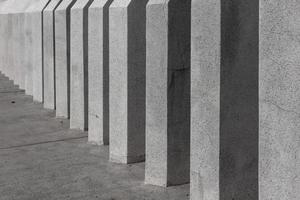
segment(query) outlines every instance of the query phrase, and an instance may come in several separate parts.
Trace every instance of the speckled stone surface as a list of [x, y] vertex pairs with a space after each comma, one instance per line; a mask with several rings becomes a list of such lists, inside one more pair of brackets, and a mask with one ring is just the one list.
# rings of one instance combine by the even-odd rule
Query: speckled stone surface
[[87, 7], [91, 4], [93, 0], [77, 0], [75, 4], [71, 7], [71, 23], [70, 28], [71, 32], [70, 39], [71, 44], [70, 69], [70, 81], [70, 128], [77, 129], [86, 130], [88, 122], [88, 44], [88, 40], [87, 36], [88, 32], [88, 24]]
[[145, 180], [146, 184], [165, 186], [184, 184], [189, 182], [190, 178], [189, 174], [190, 162], [190, 86], [190, 1], [168, 0], [150, 0], [147, 5], [147, 32], [146, 36], [147, 40], [146, 91], [146, 171]]
[[109, 36], [110, 40], [109, 45], [109, 83], [109, 107], [110, 115], [109, 119], [110, 141], [110, 160], [116, 162], [125, 163], [136, 162], [144, 160], [145, 148], [145, 71], [146, 41], [145, 37], [146, 15], [146, 0], [114, 0], [109, 9]]
[[54, 23], [55, 18], [54, 11], [61, 1], [62, 0], [52, 0], [43, 11], [43, 64], [44, 68], [43, 72], [44, 76], [44, 107], [50, 109], [55, 109], [55, 92], [56, 88], [55, 79], [55, 37], [55, 21]]
[[88, 35], [89, 41], [88, 49], [89, 55], [88, 59], [89, 77], [88, 79], [89, 83], [89, 103], [88, 107], [89, 119], [88, 126], [89, 132], [88, 130], [89, 135], [88, 140], [93, 143], [103, 145], [108, 145], [109, 141], [109, 80], [109, 12], [109, 7], [113, 0], [95, 0], [89, 8], [89, 21], [88, 19], [89, 27], [89, 31]]
[[63, 117], [68, 118], [70, 111], [70, 10], [72, 6], [77, 0], [63, 0], [55, 10], [55, 80], [56, 86], [55, 90], [56, 106], [56, 117]]
[[259, 90], [259, 128], [260, 132], [259, 137], [259, 199], [286, 200], [300, 200], [300, 116], [299, 112], [300, 108], [300, 43], [299, 39], [300, 33], [300, 1], [294, 1], [272, 0], [273, 1], [262, 0], [260, 3], [260, 33], [259, 31], [260, 41]]
[[213, 0], [209, 1], [199, 0], [192, 0], [191, 21], [192, 21], [191, 32], [191, 166], [190, 194], [191, 200], [214, 200], [219, 199], [219, 143], [219, 131], [220, 117], [219, 113], [220, 109], [220, 43], [220, 24], [220, 0]]

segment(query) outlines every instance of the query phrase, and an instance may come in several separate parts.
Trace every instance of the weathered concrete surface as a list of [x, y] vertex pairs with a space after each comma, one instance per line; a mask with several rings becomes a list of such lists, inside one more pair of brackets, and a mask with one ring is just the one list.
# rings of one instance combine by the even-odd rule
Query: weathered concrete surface
[[172, 0], [167, 1], [163, 0], [150, 0], [147, 5], [147, 19], [146, 36], [147, 40], [146, 89], [146, 175], [145, 180], [146, 184], [150, 184], [164, 186], [183, 184], [190, 181], [189, 171], [190, 165], [190, 5], [190, 1]]
[[[39, 102], [43, 102], [44, 97], [43, 86], [43, 51], [43, 31], [41, 31], [42, 27], [42, 12], [43, 10], [49, 2], [49, 0], [37, 0], [34, 5], [33, 3], [26, 13], [26, 16], [30, 19], [28, 19], [30, 24], [31, 32], [32, 35], [30, 37], [32, 38], [31, 43], [32, 41], [31, 54], [30, 56], [33, 73], [32, 77], [33, 81], [32, 90], [33, 99]], [[25, 48], [25, 51], [27, 51], [27, 48]], [[28, 37], [28, 34], [27, 36], [24, 37]]]
[[296, 2], [246, 0], [248, 1], [210, 1], [194, 0], [192, 6], [192, 107], [191, 185], [191, 199], [286, 199], [296, 200], [300, 198], [299, 163], [300, 140], [299, 135], [299, 93], [299, 42], [297, 38], [300, 33], [300, 22], [298, 18], [300, 3]]
[[109, 17], [108, 15], [109, 7], [113, 0], [95, 0], [89, 8], [88, 13], [89, 16], [88, 25], [89, 30], [88, 37], [89, 38], [88, 43], [88, 50], [89, 54], [88, 61], [89, 72], [88, 76], [89, 86], [89, 100], [88, 107], [89, 119], [88, 126], [89, 130], [89, 134], [88, 141], [94, 143], [107, 145], [109, 142]]
[[14, 80], [22, 88], [26, 89], [26, 93], [32, 95], [34, 99], [41, 102], [43, 99], [43, 94], [42, 89], [43, 85], [42, 64], [42, 19], [41, 12], [49, 0], [26, 0], [22, 1], [10, 0], [1, 2], [0, 14], [1, 12], [1, 37], [0, 42], [1, 54], [0, 61], [2, 70]]
[[71, 80], [70, 85], [70, 127], [73, 129], [77, 129], [86, 130], [88, 127], [88, 18], [87, 13], [89, 5], [91, 4], [93, 0], [77, 0], [75, 4], [71, 7], [71, 23], [70, 27], [71, 33], [70, 39], [71, 45], [70, 76]]
[[[33, 103], [32, 98], [20, 93], [16, 93], [9, 89], [9, 93], [3, 93], [0, 88], [0, 188], [1, 200], [12, 199], [17, 200], [32, 199], [55, 200], [67, 199], [78, 200], [87, 199], [91, 200], [95, 199], [106, 200], [139, 200], [143, 199], [160, 200], [188, 200], [188, 185], [164, 189], [156, 187], [146, 186], [143, 184], [144, 176], [144, 163], [126, 166], [115, 164], [108, 162], [108, 147], [91, 146], [87, 144], [87, 133], [67, 129], [69, 125], [68, 120], [63, 120], [55, 119], [54, 111], [43, 109], [43, 104]], [[1, 74], [0, 76], [0, 85], [4, 84]]]
[[56, 102], [56, 117], [62, 117], [69, 118], [70, 110], [70, 10], [76, 1], [77, 0], [63, 0], [60, 4], [55, 11], [55, 68], [55, 76], [56, 88], [55, 92]]
[[110, 160], [115, 162], [126, 163], [136, 162], [144, 160], [145, 152], [145, 87], [146, 43], [145, 35], [146, 17], [146, 6], [147, 0], [114, 0], [109, 9], [109, 65], [109, 110], [110, 152]]
[[191, 194], [191, 200], [203, 199], [207, 200], [216, 199], [258, 199], [258, 52], [258, 12], [259, 6], [258, 1], [249, 0], [245, 1], [210, 1], [194, 0], [192, 4], [192, 38], [191, 109]]
[[50, 109], [55, 109], [55, 99], [56, 101], [55, 92], [56, 88], [55, 77], [55, 41], [55, 17], [54, 13], [56, 8], [60, 5], [61, 0], [52, 0], [46, 7], [43, 11], [43, 64], [44, 68], [43, 72], [44, 78], [44, 88], [43, 86], [44, 92], [44, 107]]
[[260, 6], [259, 11], [260, 15], [259, 28], [259, 35], [260, 39], [259, 46], [260, 53], [259, 74], [259, 154], [259, 199], [285, 200], [300, 200], [300, 116], [299, 112], [300, 108], [300, 56], [300, 43], [299, 39], [300, 33], [300, 1], [288, 1], [274, 0], [272, 1], [260, 1]]
[[219, 143], [220, 137], [219, 133], [220, 125], [220, 73], [221, 23], [221, 4], [220, 0], [213, 0], [209, 1], [201, 0], [192, 0], [191, 22], [191, 145], [190, 192], [191, 200], [212, 200], [219, 199], [219, 154], [220, 150]]

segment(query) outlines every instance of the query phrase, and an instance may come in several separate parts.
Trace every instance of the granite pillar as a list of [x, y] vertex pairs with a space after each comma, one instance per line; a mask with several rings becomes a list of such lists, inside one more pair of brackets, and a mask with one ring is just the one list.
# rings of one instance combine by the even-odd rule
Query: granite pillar
[[89, 121], [88, 125], [89, 129], [88, 134], [89, 134], [88, 138], [89, 142], [102, 145], [108, 145], [109, 141], [109, 69], [109, 12], [109, 7], [113, 0], [95, 0], [89, 8], [89, 18], [88, 22], [89, 24], [89, 28], [88, 39], [89, 37], [88, 46], [89, 58], [88, 62], [89, 72], [88, 78], [89, 84], [89, 101], [88, 105]]
[[55, 79], [55, 24], [55, 17], [54, 13], [57, 6], [60, 4], [61, 0], [52, 0], [43, 11], [43, 46], [44, 64], [43, 62], [44, 69], [43, 73], [44, 75], [44, 107], [50, 109], [55, 109], [55, 99], [56, 101], [55, 92], [56, 88]]
[[109, 9], [109, 125], [110, 134], [109, 138], [110, 150], [110, 160], [114, 162], [123, 163], [130, 163], [143, 161], [145, 156], [145, 75], [146, 53], [146, 41], [145, 37], [146, 19], [146, 6], [147, 0], [114, 0]]
[[70, 38], [71, 45], [70, 66], [70, 127], [73, 129], [77, 129], [86, 130], [88, 123], [88, 8], [93, 0], [77, 0], [75, 4], [71, 7], [71, 19], [70, 32], [71, 30]]
[[299, 167], [299, 116], [296, 111], [299, 107], [299, 84], [300, 78], [298, 66], [300, 61], [297, 55], [299, 43], [293, 36], [299, 34], [300, 25], [296, 19], [299, 14], [300, 3], [276, 0], [272, 1], [245, 0], [225, 1], [215, 0], [211, 1], [193, 0], [192, 4], [191, 77], [191, 200], [202, 199], [206, 200], [217, 199], [290, 199], [294, 200], [299, 199]]
[[189, 182], [190, 152], [190, 8], [191, 4], [190, 1], [172, 0], [167, 1], [163, 0], [150, 0], [147, 5], [147, 19], [146, 36], [147, 40], [146, 89], [146, 171], [145, 180], [146, 184], [150, 184], [162, 186], [166, 186], [183, 184]]
[[70, 114], [70, 10], [76, 1], [77, 0], [63, 0], [60, 4], [55, 11], [55, 71], [55, 78], [56, 88], [55, 92], [56, 104], [56, 116], [59, 117], [69, 118]]

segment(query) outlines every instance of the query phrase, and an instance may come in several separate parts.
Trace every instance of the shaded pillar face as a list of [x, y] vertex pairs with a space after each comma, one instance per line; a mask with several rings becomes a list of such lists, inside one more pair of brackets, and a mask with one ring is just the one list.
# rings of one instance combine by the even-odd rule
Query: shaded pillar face
[[144, 160], [145, 148], [145, 75], [146, 41], [145, 37], [146, 19], [146, 6], [147, 0], [114, 0], [109, 9], [109, 59], [110, 63], [109, 70], [109, 108], [110, 114], [109, 118], [110, 142], [110, 160], [122, 163], [130, 163]]
[[259, 74], [259, 155], [259, 199], [270, 199], [279, 200], [284, 199], [295, 200], [300, 199], [300, 142], [300, 136], [299, 132], [300, 128], [300, 119], [299, 115], [300, 103], [300, 59], [299, 55], [300, 51], [300, 41], [297, 39], [300, 33], [300, 23], [299, 19], [300, 11], [300, 1], [286, 1], [274, 0], [272, 1], [260, 1], [260, 8], [259, 35], [260, 39], [259, 46], [260, 53]]
[[259, 0], [247, 1], [242, 1], [236, 0], [234, 1], [221, 1], [221, 69], [220, 73], [221, 77], [220, 98], [220, 167], [219, 171], [220, 185], [220, 199], [258, 199], [258, 116], [258, 81], [259, 53], [258, 40], [259, 4]]
[[70, 69], [70, 128], [75, 129], [87, 130], [88, 118], [88, 15], [88, 8], [93, 0], [77, 0], [75, 4], [74, 4], [71, 9], [70, 42], [71, 42]]
[[76, 1], [77, 0], [65, 0], [55, 9], [55, 68], [55, 78], [56, 88], [55, 92], [56, 104], [56, 117], [63, 117], [68, 118], [70, 111], [70, 10]]
[[163, 186], [183, 184], [189, 182], [190, 136], [190, 33], [190, 1], [181, 1], [177, 0], [163, 1], [155, 1], [150, 0], [147, 5], [147, 39], [146, 92], [146, 175], [145, 180], [146, 184], [150, 184]]
[[52, 0], [47, 6], [44, 10], [43, 13], [43, 52], [44, 58], [43, 62], [44, 70], [43, 72], [44, 76], [44, 107], [50, 109], [55, 109], [55, 99], [56, 101], [55, 94], [56, 85], [55, 82], [55, 39], [54, 41], [55, 35], [55, 20], [54, 11], [61, 1], [62, 0]]
[[88, 141], [97, 144], [101, 144], [108, 145], [109, 141], [109, 72], [109, 17], [108, 15], [109, 7], [113, 0], [95, 0], [89, 8], [89, 51], [89, 58], [88, 62], [89, 70], [89, 129], [89, 136]]

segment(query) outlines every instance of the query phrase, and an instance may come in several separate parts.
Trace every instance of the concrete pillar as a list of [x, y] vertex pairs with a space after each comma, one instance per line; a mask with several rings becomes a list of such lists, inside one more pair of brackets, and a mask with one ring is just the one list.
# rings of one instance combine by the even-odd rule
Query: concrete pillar
[[300, 79], [298, 51], [299, 41], [290, 36], [299, 34], [300, 26], [299, 20], [295, 20], [299, 14], [300, 3], [294, 1], [290, 2], [277, 0], [273, 1], [246, 0], [226, 1], [215, 0], [211, 1], [193, 0], [192, 7], [192, 34], [191, 50], [192, 54], [191, 93], [191, 200], [202, 199], [206, 200], [217, 199], [299, 199], [299, 161], [299, 116], [296, 112], [299, 107], [299, 99], [300, 95], [299, 84]]
[[55, 109], [55, 92], [56, 88], [55, 79], [55, 36], [54, 38], [55, 30], [55, 17], [54, 13], [57, 6], [60, 4], [61, 0], [52, 0], [43, 11], [43, 29], [44, 33], [43, 36], [43, 45], [44, 51], [43, 49], [44, 57], [44, 72], [43, 70], [44, 78], [44, 107], [50, 109]]
[[19, 13], [16, 20], [18, 24], [16, 28], [17, 36], [16, 34], [15, 44], [16, 42], [15, 51], [14, 49], [15, 55], [16, 65], [17, 67], [15, 73], [16, 73], [16, 77], [14, 80], [14, 84], [16, 84], [20, 86], [20, 88], [24, 88], [24, 78], [23, 80], [24, 74], [22, 69], [24, 68], [24, 58], [25, 58], [24, 54], [26, 50], [25, 47], [25, 34], [26, 36], [25, 27], [25, 16], [26, 10], [25, 12]]
[[71, 33], [71, 56], [70, 67], [71, 79], [70, 86], [71, 87], [70, 94], [70, 127], [74, 129], [87, 129], [88, 117], [88, 8], [93, 0], [77, 0], [75, 4], [71, 7], [71, 23], [70, 27]]
[[55, 71], [55, 78], [56, 88], [55, 93], [56, 101], [56, 117], [63, 117], [68, 118], [70, 111], [70, 10], [76, 1], [77, 0], [63, 0], [60, 4], [55, 11]]
[[146, 91], [146, 169], [145, 183], [162, 186], [178, 185], [189, 182], [190, 136], [190, 8], [191, 4], [189, 0], [185, 1], [177, 0], [150, 0], [147, 5], [147, 32], [146, 36], [147, 40]]
[[288, 1], [275, 0], [271, 1], [260, 1], [259, 36], [260, 40], [259, 45], [259, 127], [259, 199], [283, 200], [282, 199], [296, 200], [300, 199], [300, 136], [299, 132], [300, 128], [300, 117], [299, 113], [300, 107], [300, 41], [298, 37], [300, 34], [300, 1]]
[[34, 36], [32, 32], [33, 30], [32, 28], [35, 20], [33, 18], [32, 13], [30, 8], [25, 14], [25, 24], [24, 22], [25, 28], [24, 27], [25, 35], [24, 41], [25, 45], [24, 58], [24, 63], [22, 72], [23, 76], [21, 81], [21, 85], [25, 85], [22, 87], [25, 89], [25, 93], [29, 95], [33, 95], [33, 67], [34, 63], [32, 62], [33, 60], [33, 53], [34, 49], [33, 40]]
[[109, 121], [110, 125], [109, 127], [110, 135], [109, 139], [110, 147], [110, 160], [114, 162], [127, 163], [139, 162], [144, 160], [145, 150], [145, 81], [146, 47], [145, 31], [146, 21], [146, 6], [147, 0], [114, 0], [109, 9], [109, 88]]
[[43, 100], [43, 39], [42, 12], [50, 0], [42, 0], [40, 1], [31, 2], [30, 6], [26, 10], [24, 16], [23, 39], [24, 37], [24, 48], [22, 51], [23, 56], [22, 60], [23, 64], [20, 66], [22, 75], [21, 78], [20, 87], [26, 89], [28, 94], [32, 94], [35, 101], [42, 102]]
[[220, 142], [220, 72], [221, 31], [221, 0], [213, 0], [209, 1], [201, 0], [192, 0], [191, 21], [191, 151], [190, 186], [190, 200], [219, 200], [219, 164]]
[[95, 0], [89, 8], [89, 18], [88, 22], [89, 24], [89, 28], [88, 39], [89, 37], [88, 46], [89, 58], [88, 62], [89, 72], [89, 95], [88, 116], [89, 120], [88, 125], [89, 129], [88, 134], [89, 134], [88, 138], [89, 142], [100, 144], [108, 145], [109, 141], [109, 69], [109, 12], [109, 7], [113, 0]]
[[41, 103], [44, 99], [43, 80], [44, 82], [43, 75], [43, 67], [44, 69], [43, 62], [43, 36], [44, 32], [42, 29], [43, 25], [43, 21], [42, 14], [43, 11], [50, 1], [48, 0], [41, 0], [37, 2], [36, 2], [32, 10], [31, 16], [32, 20], [32, 24], [31, 25], [32, 29], [33, 41], [33, 49], [32, 53], [33, 65], [33, 99]]

